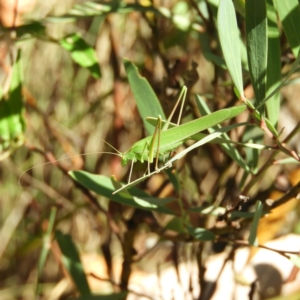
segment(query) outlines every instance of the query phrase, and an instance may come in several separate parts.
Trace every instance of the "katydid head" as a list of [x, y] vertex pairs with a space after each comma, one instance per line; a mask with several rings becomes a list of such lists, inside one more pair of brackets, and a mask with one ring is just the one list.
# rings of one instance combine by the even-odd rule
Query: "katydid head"
[[129, 161], [134, 161], [135, 163], [136, 159], [136, 156], [134, 152], [130, 150], [127, 151], [123, 153], [121, 153], [121, 163], [123, 167], [127, 165]]

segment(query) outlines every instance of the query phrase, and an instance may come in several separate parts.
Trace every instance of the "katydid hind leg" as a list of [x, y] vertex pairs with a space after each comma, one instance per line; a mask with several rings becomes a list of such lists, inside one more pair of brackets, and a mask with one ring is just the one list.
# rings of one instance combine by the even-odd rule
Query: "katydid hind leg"
[[157, 145], [156, 158], [155, 169], [158, 170], [158, 164], [159, 156], [161, 136], [161, 126], [162, 120], [161, 122], [161, 118], [159, 115], [158, 122], [158, 140]]
[[[161, 117], [159, 114], [158, 118], [158, 122], [157, 122], [155, 130], [150, 143], [148, 149], [148, 162], [152, 163], [155, 156], [155, 149], [154, 150], [156, 136], [158, 135], [160, 138], [161, 124]], [[157, 155], [158, 155], [158, 151], [156, 154]], [[158, 142], [159, 144], [159, 139]]]
[[131, 164], [130, 171], [128, 179], [128, 183], [130, 183], [131, 179], [132, 172], [133, 168], [134, 160], [132, 160]]
[[186, 100], [187, 90], [186, 86], [184, 86], [181, 92], [180, 96], [182, 97], [180, 110], [179, 113], [177, 124], [178, 126], [180, 123], [181, 119], [184, 106]]
[[183, 86], [177, 101], [168, 118], [162, 129], [162, 131], [164, 131], [168, 129], [169, 125], [174, 114], [181, 100], [181, 105], [178, 119], [177, 124], [178, 125], [179, 125], [182, 114], [183, 109], [186, 96], [187, 92], [187, 87], [185, 86]]

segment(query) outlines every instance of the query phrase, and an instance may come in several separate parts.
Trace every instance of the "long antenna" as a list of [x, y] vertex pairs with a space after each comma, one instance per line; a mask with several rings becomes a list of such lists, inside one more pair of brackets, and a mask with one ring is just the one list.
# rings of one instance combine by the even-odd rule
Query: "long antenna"
[[109, 154], [118, 156], [122, 158], [122, 156], [121, 152], [118, 151], [116, 151], [120, 153], [106, 152], [101, 152], [97, 151], [99, 152], [88, 152], [86, 153], [73, 155], [65, 157], [59, 159], [53, 160], [43, 163], [39, 164], [27, 169], [24, 171], [22, 173], [19, 177], [18, 182], [19, 187], [22, 188], [21, 182], [21, 178], [24, 174], [33, 169], [50, 164], [54, 164], [56, 162], [62, 161], [68, 159], [85, 156], [93, 154]]
[[123, 153], [118, 150], [106, 141], [102, 139], [101, 138], [102, 141], [114, 150], [121, 155], [121, 158]]

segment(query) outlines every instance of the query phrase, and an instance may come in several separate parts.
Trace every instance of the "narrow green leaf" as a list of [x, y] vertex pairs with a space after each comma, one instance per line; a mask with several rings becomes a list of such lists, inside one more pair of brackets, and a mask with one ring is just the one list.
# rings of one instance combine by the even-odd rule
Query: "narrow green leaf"
[[240, 96], [240, 97], [244, 98], [243, 87], [243, 83], [241, 61], [240, 42], [239, 37], [239, 33], [234, 6], [232, 0], [220, 0], [220, 6], [219, 4], [217, 23], [219, 34], [220, 41], [225, 61], [235, 86]]
[[[255, 95], [256, 99], [256, 106], [260, 104], [265, 97], [266, 93], [266, 80], [267, 58], [267, 19], [266, 4], [265, 0], [246, 0], [245, 12], [247, 49], [249, 69], [250, 73], [251, 80]], [[263, 113], [263, 107], [261, 107], [259, 112]]]
[[210, 241], [215, 239], [215, 234], [210, 231], [203, 228], [199, 228], [189, 227], [188, 230], [189, 234], [194, 238], [201, 241]]
[[[267, 76], [266, 95], [268, 95], [280, 84], [281, 80], [281, 62], [280, 39], [280, 35], [277, 23], [276, 13], [273, 4], [273, 0], [267, 0], [268, 31], [268, 55], [267, 72]], [[266, 103], [267, 115], [270, 122], [276, 128], [278, 120], [280, 109], [280, 93], [276, 92]]]
[[43, 238], [43, 242], [41, 251], [38, 264], [38, 271], [37, 280], [38, 282], [36, 290], [36, 295], [40, 295], [41, 289], [39, 282], [39, 280], [43, 271], [50, 249], [49, 244], [50, 246], [51, 241], [51, 237], [53, 230], [55, 222], [56, 215], [57, 209], [56, 207], [51, 208], [48, 224], [48, 227], [46, 232]]
[[65, 267], [68, 271], [71, 276], [74, 283], [76, 287], [82, 296], [87, 296], [91, 294], [90, 290], [79, 255], [75, 245], [72, 240], [71, 235], [65, 235], [58, 231], [55, 233], [55, 237], [58, 243], [62, 253], [62, 261]]
[[218, 207], [211, 205], [212, 206], [208, 206], [202, 207], [204, 206], [191, 208], [188, 209], [189, 211], [198, 213], [203, 214], [217, 216], [224, 214], [226, 212], [226, 208], [222, 207]]
[[175, 217], [171, 219], [170, 222], [168, 222], [164, 229], [167, 230], [171, 230], [180, 233], [186, 233], [186, 228], [185, 230], [184, 222], [183, 218], [177, 217]]
[[27, 35], [35, 36], [40, 35], [38, 36], [45, 35], [45, 25], [38, 21], [35, 21], [33, 22], [19, 26], [15, 28], [17, 35], [18, 38], [22, 38], [24, 36], [29, 36]]
[[24, 109], [22, 101], [22, 73], [21, 66], [20, 53], [19, 51], [13, 70], [13, 74], [9, 91], [8, 99], [1, 99], [0, 102], [0, 160], [2, 160], [9, 156], [15, 149], [21, 146], [24, 142], [25, 119], [24, 118]]
[[93, 77], [97, 79], [101, 77], [101, 73], [98, 61], [96, 55], [95, 50], [85, 42], [79, 34], [75, 33], [61, 40], [60, 41], [61, 46], [68, 51], [69, 51], [73, 60], [82, 67], [89, 69]]
[[181, 192], [180, 191], [180, 186], [181, 188], [180, 182], [180, 178], [179, 180], [178, 174], [171, 169], [166, 169], [165, 172], [167, 175], [174, 188], [177, 193]]
[[143, 77], [139, 75], [138, 71], [136, 66], [128, 60], [124, 59], [124, 64], [130, 86], [134, 95], [139, 112], [142, 119], [148, 135], [152, 135], [154, 132], [154, 128], [145, 121], [145, 118], [149, 116], [158, 117], [159, 114], [163, 119], [167, 119], [166, 118], [160, 103], [148, 81]]
[[[263, 132], [259, 127], [247, 126], [245, 131], [242, 137], [242, 142], [245, 143], [245, 142], [259, 144], [263, 144]], [[252, 174], [256, 174], [258, 169], [258, 166], [260, 149], [255, 148], [251, 147], [253, 148], [246, 148], [245, 150], [246, 156], [245, 160], [250, 169]]]
[[242, 123], [238, 124], [234, 124], [229, 126], [223, 127], [209, 134], [201, 139], [195, 143], [177, 154], [168, 161], [169, 166], [170, 165], [174, 162], [180, 159], [185, 155], [192, 150], [221, 137], [224, 133], [229, 131], [242, 125], [243, 126], [247, 124], [245, 123]]
[[289, 0], [285, 1], [281, 0], [274, 0], [278, 14], [287, 38], [294, 54], [297, 58], [300, 48], [300, 11], [299, 4], [298, 0]]
[[[261, 106], [271, 98], [280, 90], [282, 86], [284, 86], [292, 74], [298, 69], [300, 61], [300, 50], [299, 52], [297, 58], [293, 64], [286, 77], [282, 80], [280, 84], [276, 86], [276, 88], [263, 100], [257, 108], [258, 108]], [[268, 127], [272, 132], [273, 133], [274, 133], [272, 129], [269, 126], [269, 125], [273, 126], [272, 125], [269, 121], [270, 124], [267, 123]]]
[[251, 225], [249, 239], [248, 237], [249, 244], [254, 246], [258, 246], [257, 237], [256, 239], [257, 234], [257, 230], [261, 216], [263, 215], [263, 206], [262, 202], [258, 200], [255, 205], [255, 213], [253, 219], [253, 221]]
[[245, 1], [241, 0], [233, 0], [234, 5], [237, 12], [239, 12], [244, 18], [245, 14]]
[[76, 4], [67, 14], [60, 16], [50, 16], [45, 19], [48, 22], [73, 22], [77, 20], [81, 17], [88, 17], [101, 16], [106, 17], [107, 13], [108, 14], [116, 13], [123, 14], [134, 12], [138, 12], [145, 13], [150, 12], [159, 17], [168, 19], [170, 21], [181, 30], [185, 31], [189, 28], [196, 30], [198, 34], [202, 26], [199, 26], [199, 22], [191, 22], [187, 11], [184, 15], [184, 12], [182, 8], [188, 7], [184, 2], [182, 6], [182, 2], [179, 7], [174, 6], [172, 11], [165, 6], [158, 6], [157, 8], [152, 5], [144, 5], [136, 3], [129, 3], [127, 4], [123, 1], [101, 1], [101, 3], [98, 3], [90, 1], [86, 1], [85, 3], [80, 4]]
[[121, 204], [137, 208], [144, 210], [155, 211], [162, 213], [174, 215], [175, 213], [165, 206], [166, 204], [176, 200], [173, 198], [164, 198], [164, 199], [152, 197], [138, 189], [134, 188], [130, 188], [126, 191], [121, 193], [113, 194], [115, 188], [113, 184], [111, 179], [105, 176], [94, 174], [89, 173], [84, 171], [72, 171], [68, 173], [72, 178], [90, 190], [91, 190], [116, 202]]
[[[233, 145], [228, 143], [229, 144], [221, 144], [221, 147], [227, 154], [230, 157], [242, 168], [248, 172], [250, 171], [249, 167], [245, 162], [240, 153]], [[207, 115], [211, 113], [210, 109], [209, 108], [206, 104], [204, 100], [198, 95], [196, 95], [195, 100], [196, 98], [196, 103], [201, 115]], [[209, 132], [212, 132], [221, 128], [221, 124], [207, 130], [209, 130]], [[224, 133], [222, 137], [226, 140], [230, 141], [230, 139], [228, 135]]]
[[[299, 164], [299, 160], [298, 162], [295, 158], [290, 157], [288, 158], [277, 160], [273, 163], [275, 164]], [[298, 155], [300, 155], [299, 153]]]

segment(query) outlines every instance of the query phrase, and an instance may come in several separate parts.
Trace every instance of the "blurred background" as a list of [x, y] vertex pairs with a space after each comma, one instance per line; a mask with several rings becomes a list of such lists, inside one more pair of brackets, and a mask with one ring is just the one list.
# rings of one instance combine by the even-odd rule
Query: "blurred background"
[[[124, 72], [123, 58], [127, 58], [137, 66], [141, 75], [147, 78], [160, 100], [166, 115], [169, 115], [178, 97], [182, 80], [187, 84], [189, 93], [183, 122], [200, 116], [194, 101], [194, 94], [202, 95], [212, 111], [237, 104], [228, 72], [214, 61], [209, 60], [207, 53], [221, 55], [213, 17], [215, 8], [212, 1], [146, 1], [123, 1], [128, 5], [125, 9], [118, 1], [94, 2], [84, 1], [0, 0], [0, 17], [2, 28], [0, 37], [1, 81], [3, 94], [8, 90], [13, 64], [20, 48], [23, 79], [22, 96], [25, 104], [24, 117], [26, 128], [20, 147], [3, 151], [0, 172], [0, 299], [33, 299], [38, 294], [39, 299], [67, 299], [75, 296], [76, 292], [60, 263], [58, 246], [53, 242], [48, 244], [50, 251], [42, 272], [38, 276], [38, 266], [52, 208], [56, 209], [55, 228], [71, 235], [80, 253], [86, 269], [97, 266], [100, 278], [88, 277], [89, 281], [95, 291], [107, 294], [121, 290], [116, 283], [120, 275], [124, 250], [117, 233], [127, 233], [122, 220], [135, 213], [133, 209], [111, 202], [84, 189], [69, 178], [66, 171], [81, 169], [108, 176], [115, 175], [117, 179], [126, 182], [129, 170], [121, 165], [119, 157], [99, 152], [115, 152], [105, 141], [123, 153], [135, 142], [146, 135]], [[218, 198], [224, 207], [234, 201], [241, 192], [239, 185], [242, 176], [238, 167], [215, 145], [208, 145], [190, 153], [178, 163], [184, 185], [183, 200], [186, 206], [200, 205]], [[139, 212], [138, 234], [134, 242], [134, 253], [138, 259], [131, 272], [137, 277], [145, 273], [159, 273], [158, 269], [172, 265], [176, 268], [181, 260], [190, 261], [199, 246], [175, 241], [159, 241], [158, 223], [165, 222], [166, 216], [154, 216], [147, 212]], [[295, 165], [274, 166], [246, 194], [253, 199], [278, 198], [299, 181], [299, 172]], [[289, 202], [272, 220], [265, 221], [259, 232], [262, 243], [284, 233], [300, 232], [299, 211], [294, 200]], [[298, 124], [300, 113], [298, 102], [299, 83], [283, 87], [281, 94], [282, 101], [279, 128], [285, 128], [281, 136], [286, 137]], [[74, 52], [66, 50], [63, 43], [73, 33], [79, 34], [88, 46], [95, 50], [99, 71], [95, 76], [74, 61]], [[157, 197], [175, 196], [175, 191], [163, 174], [158, 174], [139, 186]], [[224, 250], [223, 245], [210, 245], [205, 248], [206, 257]], [[208, 225], [210, 221], [195, 214], [191, 218], [195, 226]], [[282, 70], [294, 60], [286, 49], [282, 54]], [[253, 90], [245, 72], [245, 91], [248, 98], [253, 98]], [[146, 168], [138, 163], [134, 170], [133, 178], [141, 177]], [[295, 136], [288, 144], [299, 154], [299, 136]], [[160, 8], [162, 15], [142, 8], [150, 5]], [[260, 166], [268, 159], [269, 153], [262, 152]], [[235, 132], [236, 139], [241, 138], [241, 132]], [[282, 47], [287, 43], [283, 36]], [[91, 153], [82, 157], [76, 154]], [[37, 277], [40, 285], [37, 293]]]

